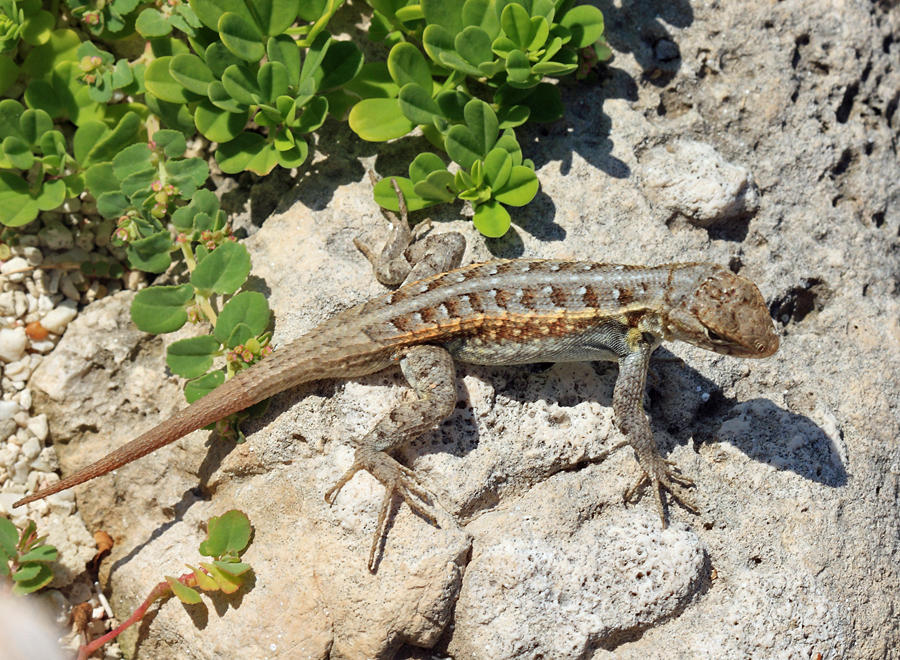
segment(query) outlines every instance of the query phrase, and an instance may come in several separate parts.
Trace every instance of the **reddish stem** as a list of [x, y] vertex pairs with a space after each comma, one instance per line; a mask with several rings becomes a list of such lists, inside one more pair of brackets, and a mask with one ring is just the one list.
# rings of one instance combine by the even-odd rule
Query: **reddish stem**
[[[113, 640], [127, 628], [142, 619], [147, 610], [155, 600], [171, 593], [171, 588], [167, 581], [162, 581], [153, 588], [148, 596], [126, 621], [116, 628], [88, 644], [79, 647], [77, 660], [86, 660], [95, 651], [99, 649], [108, 642]], [[193, 588], [196, 584], [195, 574], [191, 572], [179, 576], [178, 581]]]

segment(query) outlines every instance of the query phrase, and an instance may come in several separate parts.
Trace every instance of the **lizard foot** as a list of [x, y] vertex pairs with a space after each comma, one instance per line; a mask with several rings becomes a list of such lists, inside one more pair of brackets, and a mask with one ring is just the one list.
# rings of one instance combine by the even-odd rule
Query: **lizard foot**
[[647, 470], [642, 461], [643, 473], [634, 485], [625, 492], [624, 497], [626, 502], [631, 501], [638, 490], [648, 483], [652, 486], [659, 515], [664, 529], [667, 527], [667, 521], [663, 496], [663, 490], [669, 491], [674, 499], [693, 513], [699, 513], [699, 509], [684, 489], [695, 486], [694, 481], [678, 472], [677, 465], [673, 462], [654, 455]]
[[329, 505], [333, 504], [342, 487], [360, 470], [368, 471], [386, 488], [370, 550], [367, 566], [370, 572], [375, 572], [375, 556], [379, 543], [385, 534], [388, 516], [395, 493], [399, 494], [412, 510], [433, 525], [438, 526], [436, 510], [440, 505], [435, 495], [426, 488], [412, 470], [404, 466], [384, 452], [367, 448], [361, 448], [357, 450], [354, 462], [351, 466], [325, 495], [325, 500]]

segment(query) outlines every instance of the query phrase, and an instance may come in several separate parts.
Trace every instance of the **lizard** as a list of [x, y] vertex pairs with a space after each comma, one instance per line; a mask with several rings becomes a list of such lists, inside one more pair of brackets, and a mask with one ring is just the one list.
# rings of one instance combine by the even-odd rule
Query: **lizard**
[[398, 462], [391, 454], [450, 415], [457, 404], [455, 362], [495, 365], [596, 360], [617, 362], [619, 370], [612, 397], [614, 423], [625, 438], [606, 453], [631, 445], [642, 475], [624, 495], [627, 502], [649, 482], [663, 527], [667, 525], [664, 490], [690, 511], [698, 511], [685, 489], [695, 484], [660, 455], [642, 402], [651, 354], [664, 341], [681, 341], [725, 355], [752, 358], [770, 357], [779, 347], [779, 338], [762, 295], [754, 283], [720, 265], [698, 262], [643, 266], [551, 259], [498, 260], [458, 267], [466, 241], [456, 231], [426, 236], [422, 241], [411, 231], [402, 195], [395, 184], [401, 216], [384, 212], [393, 225], [393, 235], [379, 254], [355, 240], [382, 283], [400, 287], [343, 311], [283, 346], [178, 413], [90, 465], [14, 503], [16, 508], [113, 471], [186, 435], [281, 392], [315, 380], [364, 376], [397, 364], [417, 397], [393, 407], [360, 441], [351, 466], [324, 496], [333, 505], [342, 487], [361, 469], [369, 472], [386, 488], [367, 564], [374, 572], [375, 552], [395, 493], [417, 513], [435, 526], [437, 499], [411, 469]]

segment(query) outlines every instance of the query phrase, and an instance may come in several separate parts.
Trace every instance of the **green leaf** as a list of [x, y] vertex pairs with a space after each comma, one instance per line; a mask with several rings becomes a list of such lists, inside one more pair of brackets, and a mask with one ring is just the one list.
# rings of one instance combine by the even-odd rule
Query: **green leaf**
[[269, 322], [270, 313], [267, 302], [264, 296], [258, 292], [246, 291], [236, 295], [227, 302], [218, 317], [214, 331], [215, 339], [233, 349], [235, 345], [228, 342], [237, 324], [245, 324], [249, 329], [252, 336], [257, 336], [266, 330]]
[[206, 96], [209, 84], [214, 81], [211, 70], [201, 58], [193, 54], [181, 54], [172, 57], [169, 66], [170, 75], [187, 90], [202, 96]]
[[410, 83], [414, 83], [426, 91], [430, 97], [432, 86], [432, 80], [429, 66], [419, 49], [407, 42], [402, 42], [395, 45], [390, 51], [387, 62], [389, 73], [398, 86], [402, 87]]
[[244, 132], [232, 141], [221, 144], [216, 152], [216, 160], [223, 172], [231, 174], [247, 170], [262, 175], [269, 173], [277, 163], [278, 153], [271, 144], [268, 144], [264, 137], [256, 133]]
[[446, 170], [446, 166], [439, 156], [433, 153], [425, 152], [416, 156], [409, 167], [410, 178], [413, 183], [417, 183], [424, 180], [430, 173], [437, 171]]
[[144, 83], [147, 91], [162, 101], [179, 104], [185, 104], [195, 99], [187, 90], [173, 75], [170, 66], [173, 56], [165, 56], [154, 60], [147, 66], [144, 76]]
[[454, 176], [447, 169], [432, 172], [422, 181], [415, 183], [414, 188], [416, 195], [431, 203], [442, 203], [452, 201], [456, 195], [456, 190], [454, 186]]
[[323, 92], [333, 90], [349, 82], [357, 76], [361, 70], [364, 62], [363, 54], [352, 41], [333, 41], [328, 49], [322, 62], [320, 71], [315, 78], [318, 82], [317, 89]]
[[496, 3], [485, 0], [466, 0], [462, 9], [462, 15], [463, 23], [467, 26], [475, 26], [479, 27], [486, 32], [491, 39], [496, 38], [500, 31], [499, 15], [496, 9]]
[[7, 172], [0, 172], [0, 221], [3, 225], [13, 227], [25, 225], [36, 218], [39, 211], [37, 204], [30, 194], [27, 183], [20, 176]]
[[148, 272], [160, 273], [167, 269], [171, 262], [170, 250], [173, 247], [171, 237], [168, 231], [164, 230], [133, 241], [125, 248], [131, 267]]
[[266, 62], [260, 68], [257, 77], [258, 85], [262, 99], [269, 103], [274, 103], [277, 97], [287, 94], [288, 90], [288, 70], [284, 65], [278, 62]]
[[221, 79], [226, 68], [232, 65], [244, 63], [233, 54], [219, 41], [213, 41], [206, 49], [202, 57], [216, 79]]
[[510, 84], [517, 83], [527, 83], [531, 77], [531, 66], [527, 55], [521, 50], [513, 50], [507, 55], [506, 62], [506, 68], [508, 75], [508, 80]]
[[150, 161], [151, 151], [149, 147], [146, 143], [137, 143], [127, 147], [117, 154], [112, 160], [112, 164], [115, 175], [120, 181], [135, 173], [151, 171], [151, 173], [155, 171]]
[[213, 564], [202, 562], [199, 564], [208, 571], [219, 587], [224, 593], [229, 594], [233, 593], [239, 589], [242, 583], [240, 578], [221, 571], [218, 567]]
[[401, 111], [413, 124], [431, 124], [434, 118], [441, 116], [439, 107], [428, 91], [415, 83], [407, 83], [400, 91], [398, 98]]
[[[238, 510], [231, 510], [220, 516], [212, 516], [208, 523], [207, 538], [200, 545], [199, 550], [201, 554], [211, 557], [220, 557], [225, 554], [238, 555], [245, 549], [249, 542], [252, 530], [248, 517], [242, 512]], [[208, 567], [204, 564], [204, 568]]]
[[443, 61], [441, 57], [451, 54], [455, 54], [454, 49], [454, 34], [443, 27], [435, 24], [428, 24], [425, 29], [422, 36], [423, 46], [426, 52], [433, 61], [440, 63]]
[[165, 576], [165, 579], [171, 588], [173, 593], [179, 600], [188, 605], [200, 603], [202, 600], [200, 594], [194, 589], [183, 584], [173, 577]]
[[361, 100], [351, 110], [349, 116], [349, 123], [352, 130], [361, 138], [366, 141], [381, 142], [401, 137], [412, 131], [415, 125], [402, 113], [398, 99], [390, 99], [375, 98]]
[[188, 565], [187, 566], [193, 573], [197, 583], [197, 587], [205, 591], [218, 591], [218, 586], [214, 580], [204, 571], [201, 568]]
[[39, 211], [49, 211], [57, 208], [65, 201], [66, 195], [66, 182], [61, 179], [43, 181], [44, 182], [35, 198], [35, 203]]
[[464, 109], [471, 97], [462, 92], [453, 90], [440, 93], [436, 98], [436, 100], [443, 116], [450, 122], [464, 122]]
[[220, 347], [220, 342], [214, 337], [206, 335], [179, 340], [173, 343], [167, 348], [166, 363], [172, 372], [185, 378], [196, 378], [206, 373], [213, 364], [213, 360]]
[[0, 517], [0, 551], [4, 552], [7, 556], [11, 557], [15, 555], [19, 537], [18, 531], [13, 523], [6, 518]]
[[528, 96], [524, 99], [523, 103], [530, 109], [530, 117], [533, 121], [540, 122], [544, 122], [555, 121], [563, 116], [564, 110], [559, 90], [557, 86], [549, 83], [539, 83]]
[[441, 26], [453, 34], [460, 32], [463, 28], [462, 17], [462, 8], [463, 4], [462, 0], [422, 0], [421, 4], [427, 24], [431, 25], [433, 24]]
[[267, 43], [266, 50], [269, 62], [277, 62], [285, 66], [288, 73], [288, 81], [291, 86], [295, 86], [299, 83], [300, 67], [300, 50], [296, 42], [288, 35], [284, 34], [280, 34], [269, 38]]
[[484, 160], [484, 171], [485, 179], [493, 190], [496, 190], [503, 187], [509, 179], [513, 166], [512, 159], [509, 154], [505, 149], [498, 147], [494, 147], [486, 156]]
[[249, 112], [228, 112], [204, 100], [196, 108], [194, 114], [194, 120], [197, 130], [205, 137], [211, 141], [220, 142], [227, 142], [237, 137], [246, 127]]
[[263, 35], [255, 24], [236, 13], [226, 12], [220, 17], [217, 28], [222, 42], [234, 55], [248, 62], [259, 62], [265, 54], [265, 50], [263, 42]]
[[185, 386], [185, 397], [188, 403], [192, 403], [211, 392], [225, 381], [225, 375], [223, 370], [216, 370], [196, 379], [189, 381]]
[[491, 48], [491, 37], [485, 31], [478, 27], [473, 26], [469, 26], [456, 35], [454, 45], [458, 54], [469, 63], [477, 67], [481, 63], [494, 61], [494, 54]]
[[23, 139], [14, 135], [9, 135], [2, 141], [2, 145], [0, 145], [3, 155], [12, 167], [22, 170], [28, 170], [32, 165], [34, 161], [34, 156], [28, 143]]
[[82, 41], [78, 34], [72, 29], [59, 29], [52, 32], [47, 42], [34, 48], [28, 53], [22, 66], [23, 71], [29, 79], [35, 80], [44, 78], [55, 68], [65, 61], [77, 62], [77, 50]]
[[[43, 564], [29, 564], [12, 575], [14, 582], [13, 593], [21, 595], [35, 592], [45, 586], [52, 581], [53, 577], [52, 570], [47, 566]], [[28, 577], [24, 577], [23, 571], [27, 568]]]
[[187, 320], [186, 305], [193, 298], [195, 290], [189, 283], [176, 286], [155, 286], [144, 289], [137, 293], [132, 303], [130, 312], [132, 320], [139, 329], [145, 332], [156, 334], [172, 332], [182, 327]]
[[17, 101], [12, 99], [5, 99], [0, 102], [0, 138], [4, 138], [8, 136], [14, 136], [24, 140], [25, 138], [20, 129], [20, 119], [26, 109]]
[[11, 57], [6, 55], [0, 55], [0, 94], [4, 94], [18, 78], [20, 72], [19, 68]]
[[37, 144], [40, 138], [46, 133], [53, 129], [53, 123], [49, 114], [42, 110], [38, 109], [26, 109], [19, 118], [19, 126], [22, 138], [29, 144]]
[[153, 134], [152, 139], [158, 149], [162, 149], [165, 155], [170, 158], [181, 156], [186, 151], [186, 141], [184, 135], [178, 131], [167, 129], [162, 129]]
[[455, 125], [450, 128], [446, 135], [445, 144], [448, 155], [464, 169], [470, 169], [476, 160], [483, 158], [496, 142], [499, 126], [496, 115], [489, 105], [478, 99], [473, 99], [466, 104], [464, 111], [466, 126]]
[[213, 562], [216, 567], [228, 574], [236, 577], [242, 575], [250, 570], [251, 570], [251, 565], [242, 562], [222, 561], [218, 560]]
[[19, 563], [32, 562], [52, 562], [57, 560], [58, 556], [58, 550], [52, 545], [41, 544], [31, 549], [30, 551], [19, 557]]
[[227, 241], [218, 247], [199, 263], [191, 276], [191, 284], [197, 289], [203, 291], [210, 291], [220, 294], [232, 294], [245, 282], [249, 274], [251, 265], [249, 253], [243, 245], [231, 241]]
[[314, 131], [321, 127], [326, 118], [328, 110], [328, 102], [326, 98], [321, 96], [316, 96], [308, 102], [302, 113], [296, 121], [292, 123], [292, 128], [295, 133], [306, 133]]
[[489, 238], [499, 238], [506, 234], [511, 224], [511, 219], [509, 213], [504, 209], [502, 205], [493, 200], [489, 201], [476, 207], [475, 210], [473, 220], [474, 225], [481, 234]]
[[[383, 208], [394, 211], [399, 211], [399, 206], [396, 193], [390, 183], [390, 179], [381, 179], [375, 186], [373, 190], [375, 201]], [[425, 208], [434, 204], [418, 196], [415, 192], [412, 183], [409, 179], [402, 177], [392, 177], [397, 183], [402, 193], [409, 211], [415, 211]]]
[[135, 28], [144, 38], [163, 37], [169, 34], [172, 29], [172, 25], [157, 9], [151, 8], [145, 8], [138, 16], [135, 22]]
[[386, 62], [366, 62], [362, 67], [358, 75], [343, 88], [365, 99], [376, 98], [395, 98], [400, 90], [388, 73]]
[[249, 69], [241, 65], [232, 65], [226, 68], [222, 76], [222, 84], [226, 90], [236, 102], [247, 106], [259, 103], [260, 99], [260, 92], [256, 77]]
[[580, 5], [569, 10], [560, 20], [560, 24], [570, 30], [572, 34], [570, 45], [577, 49], [587, 47], [602, 38], [604, 30], [604, 18], [602, 12], [595, 7], [588, 5]]
[[513, 206], [522, 206], [530, 202], [536, 194], [539, 186], [539, 182], [535, 173], [532, 169], [523, 165], [512, 166], [508, 181], [500, 190], [495, 188], [495, 198], [500, 202]]
[[113, 218], [122, 215], [131, 205], [129, 199], [123, 194], [117, 190], [101, 192], [97, 198], [97, 208], [99, 213], [106, 218]]
[[509, 4], [502, 10], [500, 21], [504, 33], [520, 50], [526, 50], [532, 38], [531, 29], [531, 18], [525, 8], [518, 4]]

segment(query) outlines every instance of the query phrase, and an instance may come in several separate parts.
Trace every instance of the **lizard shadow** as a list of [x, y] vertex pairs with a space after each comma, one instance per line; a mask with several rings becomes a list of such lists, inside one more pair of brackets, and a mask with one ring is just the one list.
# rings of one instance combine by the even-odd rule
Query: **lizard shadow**
[[[645, 401], [655, 438], [664, 457], [678, 444], [687, 444], [692, 437], [695, 450], [705, 443], [726, 442], [741, 450], [750, 458], [833, 488], [846, 485], [848, 477], [837, 443], [820, 427], [807, 416], [790, 412], [763, 398], [741, 400], [723, 395], [720, 387], [662, 347], [657, 351], [651, 364]], [[563, 409], [588, 400], [610, 408], [618, 368], [612, 363], [592, 363], [596, 378], [585, 378], [585, 370], [569, 363], [525, 365], [514, 367], [492, 367], [465, 365], [464, 372], [494, 386], [493, 400], [508, 399], [521, 402], [552, 401]], [[456, 411], [435, 431], [424, 435], [410, 445], [408, 459], [433, 453], [449, 453], [462, 459], [480, 444], [478, 416], [482, 412], [473, 408], [464, 381], [459, 379], [460, 398]], [[576, 465], [561, 465], [547, 473], [531, 474], [534, 468], [522, 467], [529, 472], [523, 479], [539, 481], [556, 471], [576, 469], [596, 461], [595, 457], [587, 456]], [[547, 432], [565, 434], [566, 412], [562, 411], [548, 414], [549, 423], [558, 427]], [[479, 508], [491, 506], [497, 502], [495, 497], [479, 501]], [[622, 438], [614, 431], [606, 443], [612, 446]], [[523, 445], [523, 453], [539, 449]]]

